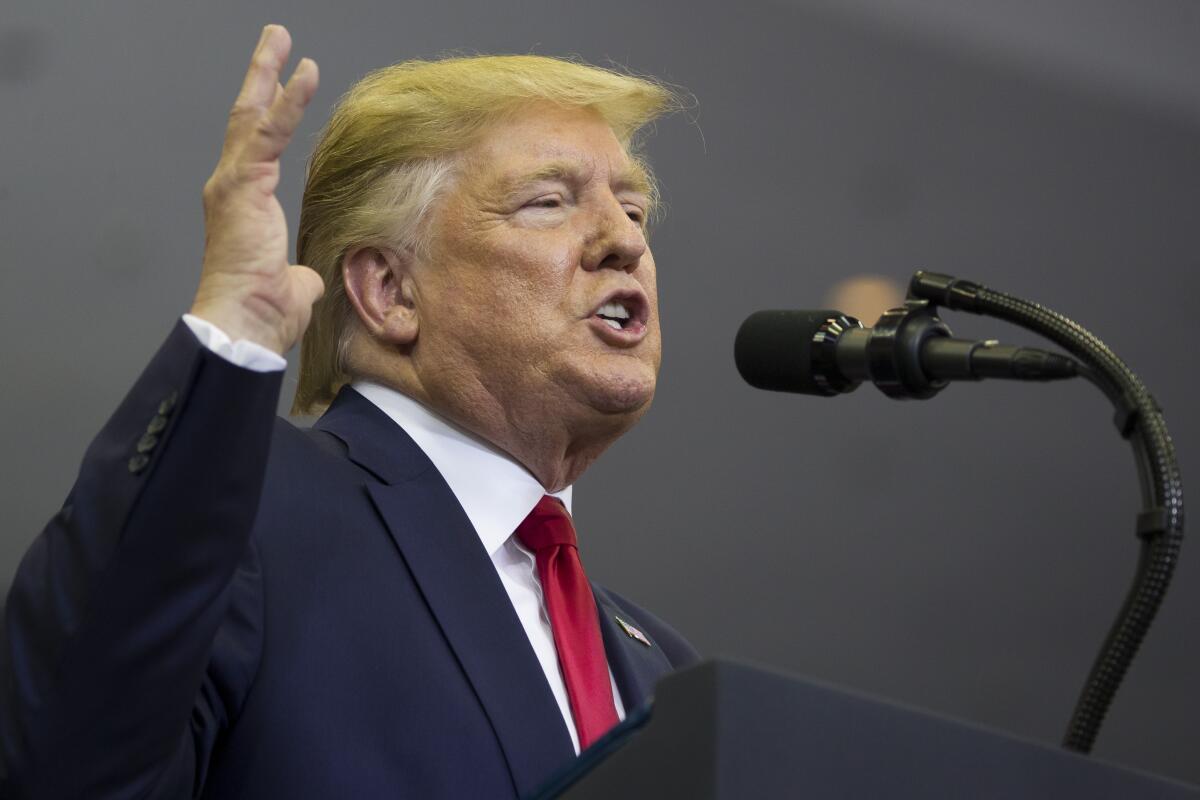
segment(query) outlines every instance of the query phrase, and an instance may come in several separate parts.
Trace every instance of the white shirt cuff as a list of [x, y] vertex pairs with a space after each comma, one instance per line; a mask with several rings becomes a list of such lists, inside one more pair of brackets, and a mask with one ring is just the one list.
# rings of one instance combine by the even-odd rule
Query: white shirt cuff
[[244, 339], [234, 341], [222, 330], [208, 321], [190, 314], [183, 314], [183, 321], [202, 344], [208, 349], [232, 364], [258, 372], [272, 372], [286, 370], [287, 362], [283, 357], [261, 345]]

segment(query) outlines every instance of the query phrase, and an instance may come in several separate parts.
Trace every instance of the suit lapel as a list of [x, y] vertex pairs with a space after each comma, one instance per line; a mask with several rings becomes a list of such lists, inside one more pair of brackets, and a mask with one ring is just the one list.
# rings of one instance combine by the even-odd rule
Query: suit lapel
[[647, 629], [635, 617], [617, 606], [603, 589], [593, 585], [593, 592], [597, 602], [601, 630], [607, 658], [628, 714], [651, 700], [657, 680], [673, 669], [664, 652], [651, 640], [650, 647], [626, 633], [617, 621], [618, 618], [643, 632]]
[[466, 515], [442, 477], [412, 440], [381, 411], [352, 390], [346, 389], [317, 426], [345, 441], [349, 457], [385, 482], [368, 485], [367, 490], [484, 709], [505, 754], [518, 796], [530, 794], [574, 756], [569, 735], [543, 673], [490, 559]]

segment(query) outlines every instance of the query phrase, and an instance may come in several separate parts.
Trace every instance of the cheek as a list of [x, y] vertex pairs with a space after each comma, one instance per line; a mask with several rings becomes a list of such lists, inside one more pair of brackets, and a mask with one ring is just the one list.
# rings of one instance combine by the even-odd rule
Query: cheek
[[[527, 348], [541, 338], [557, 342], [563, 325], [581, 313], [579, 306], [586, 304], [586, 282], [575, 285], [581, 254], [573, 239], [556, 233], [527, 230], [490, 231], [459, 237], [432, 269], [438, 272], [437, 280], [439, 299], [452, 311], [442, 315], [439, 325], [449, 337], [459, 340], [470, 350], [484, 351], [506, 343]], [[490, 340], [470, 342], [471, 337]]]
[[564, 329], [573, 317], [569, 287], [563, 285], [557, 265], [547, 264], [544, 259], [535, 265], [526, 253], [493, 253], [490, 263], [474, 265], [471, 273], [446, 286], [444, 297], [452, 311], [441, 320], [442, 335], [457, 342], [456, 349], [474, 361], [503, 365], [515, 375], [517, 364], [540, 364], [563, 346]]
[[505, 301], [522, 310], [522, 316], [548, 324], [546, 317], [572, 310], [572, 286], [577, 273], [578, 256], [567, 247], [537, 240], [541, 237], [530, 236], [528, 241], [514, 242], [511, 246], [495, 253], [494, 289]]
[[651, 324], [657, 330], [660, 326], [660, 310], [658, 298], [656, 279], [656, 274], [652, 266], [651, 269], [637, 275], [648, 300]]

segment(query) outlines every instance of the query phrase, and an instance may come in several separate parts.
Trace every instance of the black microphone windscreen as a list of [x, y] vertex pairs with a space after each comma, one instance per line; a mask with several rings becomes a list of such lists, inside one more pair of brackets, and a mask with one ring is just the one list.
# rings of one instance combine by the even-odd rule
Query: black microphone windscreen
[[813, 338], [827, 320], [841, 316], [841, 312], [830, 310], [763, 310], [750, 315], [741, 325], [735, 340], [735, 361], [739, 372], [745, 381], [756, 388], [769, 390], [821, 395], [828, 394], [814, 379], [811, 360]]

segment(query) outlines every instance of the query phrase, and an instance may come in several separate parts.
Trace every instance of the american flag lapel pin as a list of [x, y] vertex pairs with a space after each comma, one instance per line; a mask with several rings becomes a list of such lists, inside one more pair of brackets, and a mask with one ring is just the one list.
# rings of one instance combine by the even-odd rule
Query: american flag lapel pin
[[631, 638], [639, 642], [647, 647], [651, 647], [652, 643], [644, 633], [627, 622], [618, 616], [614, 615], [614, 619], [626, 634]]

